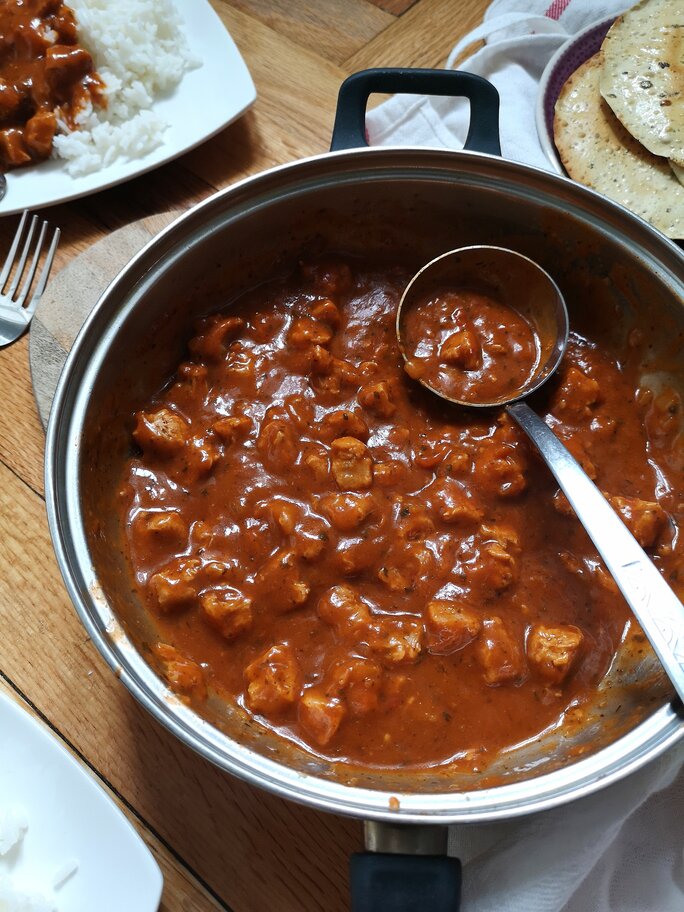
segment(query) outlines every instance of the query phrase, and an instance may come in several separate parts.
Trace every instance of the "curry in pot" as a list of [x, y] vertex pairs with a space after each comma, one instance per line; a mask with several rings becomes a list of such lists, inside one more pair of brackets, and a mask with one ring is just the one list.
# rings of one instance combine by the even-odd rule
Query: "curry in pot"
[[[644, 639], [586, 534], [522, 433], [500, 412], [472, 414], [436, 400], [405, 373], [394, 330], [395, 314], [409, 274], [340, 257], [301, 264], [288, 276], [258, 287], [225, 310], [199, 320], [185, 359], [166, 388], [134, 416], [133, 453], [125, 467], [119, 496], [127, 553], [140, 595], [158, 632], [156, 657], [171, 687], [198, 706], [210, 690], [284, 737], [323, 757], [365, 767], [416, 768], [461, 763], [476, 771], [502, 752], [552, 727], [578, 721], [626, 635]], [[642, 340], [635, 330], [619, 358], [575, 331], [559, 375], [533, 403], [597, 483], [673, 586], [679, 586], [684, 556], [678, 536], [683, 469], [679, 395], [669, 388], [657, 394], [638, 388]]]

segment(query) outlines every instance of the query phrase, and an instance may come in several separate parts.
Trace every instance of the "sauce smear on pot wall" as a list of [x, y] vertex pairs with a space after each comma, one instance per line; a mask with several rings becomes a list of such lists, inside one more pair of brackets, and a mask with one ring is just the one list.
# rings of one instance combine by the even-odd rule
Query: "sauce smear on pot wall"
[[[135, 454], [127, 463], [120, 496], [129, 557], [142, 598], [160, 635], [155, 656], [172, 687], [199, 704], [211, 689], [266, 725], [327, 757], [369, 767], [415, 768], [458, 761], [480, 769], [502, 751], [562, 721], [568, 709], [580, 720], [583, 703], [593, 696], [630, 623], [627, 607], [550, 476], [513, 423], [501, 413], [472, 414], [438, 401], [406, 375], [393, 331], [396, 311], [408, 274], [339, 257], [301, 264], [287, 278], [262, 285], [222, 313], [203, 318], [171, 383], [134, 417]], [[636, 350], [622, 363], [575, 332], [557, 378], [537, 405], [672, 582], [683, 560], [672, 512], [682, 469], [675, 458], [681, 401], [673, 391], [635, 396], [638, 382]], [[657, 502], [655, 460], [662, 478], [679, 473]]]

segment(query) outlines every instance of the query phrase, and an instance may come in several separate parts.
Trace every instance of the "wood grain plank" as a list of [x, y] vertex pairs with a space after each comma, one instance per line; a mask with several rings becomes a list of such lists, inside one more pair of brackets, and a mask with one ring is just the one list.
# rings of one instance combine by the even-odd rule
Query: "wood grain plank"
[[[44, 437], [34, 402], [28, 358], [28, 337], [24, 336], [19, 341], [0, 349], [0, 388], [5, 394], [5, 406], [0, 411], [0, 460], [8, 466], [35, 491], [43, 492], [43, 461]], [[99, 226], [83, 217], [76, 205], [55, 207], [42, 213], [52, 225], [58, 225], [63, 231], [53, 268], [53, 275], [104, 232]], [[0, 218], [0, 252], [8, 249], [18, 223], [18, 217]]]
[[0, 350], [0, 387], [3, 391], [3, 407], [0, 411], [0, 460], [8, 466], [36, 492], [43, 492], [43, 433], [37, 413], [33, 396], [28, 357], [28, 335], [10, 346]]
[[212, 0], [219, 11], [221, 6], [239, 10], [254, 20], [263, 23], [279, 35], [331, 62], [339, 63], [358, 51], [393, 22], [392, 13], [364, 0], [325, 0], [324, 4], [316, 0], [304, 0], [294, 3], [289, 0], [231, 0], [230, 5], [224, 0]]
[[99, 772], [137, 813], [234, 912], [259, 912], [270, 908], [285, 912], [341, 912], [347, 908], [347, 855], [360, 846], [360, 824], [292, 805], [231, 778], [176, 740], [138, 705], [104, 663], [87, 636], [64, 591], [54, 559], [41, 499], [5, 467], [0, 465], [0, 630], [0, 669]]
[[349, 73], [369, 67], [387, 66], [424, 67], [443, 67], [451, 49], [462, 36], [480, 22], [488, 4], [487, 0], [421, 0], [383, 32], [357, 52], [344, 60], [344, 66]]
[[420, 0], [367, 0], [376, 6], [396, 16], [400, 16], [417, 3]]
[[[41, 213], [50, 223], [61, 228], [62, 234], [51, 277], [51, 282], [61, 268], [110, 231], [133, 220], [172, 208], [174, 203], [185, 208], [212, 193], [214, 188], [179, 163], [173, 163], [141, 178], [70, 205], [54, 207]], [[28, 358], [28, 336], [0, 350], [0, 387], [5, 393], [6, 406], [0, 412], [0, 459], [37, 492], [42, 493], [44, 435], [36, 414]], [[0, 251], [8, 249], [19, 218], [9, 217], [0, 220]], [[224, 178], [229, 182], [230, 172]]]
[[[188, 156], [188, 165], [197, 173], [206, 162], [205, 154], [240, 155], [249, 163], [249, 173], [328, 149], [339, 86], [347, 75], [343, 69], [312, 52], [298, 47], [290, 40], [233, 8], [222, 6], [217, 10], [241, 50], [255, 82], [258, 98], [253, 110], [240, 121], [241, 130], [222, 134], [217, 142], [200, 147]], [[223, 186], [222, 176], [215, 167], [202, 172], [212, 184]]]
[[[159, 864], [164, 880], [164, 885], [159, 912], [186, 912], [190, 909], [200, 912], [219, 912], [226, 909], [225, 905], [217, 900], [196, 877], [143, 822], [101, 776], [97, 774], [59, 733], [46, 724], [46, 729], [97, 782], [110, 799], [123, 813], [145, 842]], [[46, 722], [29, 702], [4, 680], [0, 676], [0, 691], [13, 700], [23, 709], [44, 723]]]

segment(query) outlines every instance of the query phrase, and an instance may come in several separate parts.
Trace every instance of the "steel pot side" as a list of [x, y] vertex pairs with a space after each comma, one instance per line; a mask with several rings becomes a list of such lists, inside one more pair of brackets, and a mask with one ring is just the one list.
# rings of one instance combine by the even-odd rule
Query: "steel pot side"
[[[75, 607], [99, 651], [138, 701], [181, 740], [220, 767], [245, 780], [285, 797], [324, 810], [376, 820], [446, 823], [505, 818], [549, 808], [591, 792], [636, 770], [683, 738], [684, 724], [670, 702], [656, 663], [625, 668], [606, 700], [626, 700], [625, 724], [608, 731], [598, 715], [578, 743], [568, 744], [554, 731], [501, 763], [502, 784], [479, 789], [477, 777], [462, 781], [436, 774], [413, 778], [369, 773], [344, 781], [332, 765], [295, 747], [289, 749], [225, 708], [213, 707], [205, 719], [175, 697], [152, 668], [146, 647], [153, 635], [132, 595], [118, 539], [115, 513], [103, 492], [110, 490], [128, 447], [131, 413], [159, 388], [180, 359], [193, 317], [221, 305], [235, 292], [258, 281], [303, 249], [327, 243], [352, 252], [372, 249], [410, 265], [464, 243], [502, 243], [536, 259], [556, 277], [569, 303], [585, 294], [596, 294], [596, 327], [607, 337], [624, 334], [626, 324], [651, 309], [655, 349], [668, 345], [684, 329], [684, 258], [678, 248], [641, 220], [589, 190], [542, 171], [480, 154], [393, 148], [334, 153], [282, 166], [245, 180], [197, 205], [152, 240], [110, 285], [87, 320], [66, 362], [55, 397], [46, 444], [46, 501], [50, 529], [60, 569]], [[633, 682], [647, 682], [629, 703]], [[616, 306], [626, 320], [615, 321]]]

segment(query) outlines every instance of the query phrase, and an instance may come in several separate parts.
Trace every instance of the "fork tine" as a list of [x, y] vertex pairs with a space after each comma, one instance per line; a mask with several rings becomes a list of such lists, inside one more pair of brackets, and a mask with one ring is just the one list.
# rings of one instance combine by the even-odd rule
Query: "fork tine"
[[16, 301], [17, 306], [23, 306], [31, 286], [35, 273], [43, 246], [48, 226], [47, 221], [43, 221], [37, 243], [36, 243], [28, 272], [25, 278], [20, 294]]
[[[60, 228], [55, 228], [54, 234], [41, 272], [38, 284], [25, 311], [28, 318], [30, 320], [45, 289], [49, 276], [61, 233]], [[45, 222], [45, 230], [47, 227], [47, 222]]]
[[27, 258], [31, 248], [31, 244], [36, 225], [38, 221], [38, 216], [34, 215], [31, 221], [28, 233], [22, 250], [21, 257], [10, 288], [6, 295], [12, 300], [22, 276], [25, 266]]
[[16, 252], [29, 214], [29, 210], [24, 210], [18, 227], [16, 232], [9, 252], [5, 261], [0, 277], [0, 292], [1, 294], [10, 274]]

